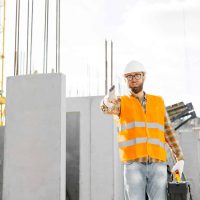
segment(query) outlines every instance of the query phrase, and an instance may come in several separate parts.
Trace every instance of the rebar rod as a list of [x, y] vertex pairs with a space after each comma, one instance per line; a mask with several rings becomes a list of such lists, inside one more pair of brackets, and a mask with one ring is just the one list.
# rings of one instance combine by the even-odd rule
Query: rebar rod
[[29, 65], [30, 71], [30, 75], [32, 72], [32, 46], [33, 32], [33, 18], [34, 14], [33, 16], [34, 10], [34, 0], [32, 0], [32, 5], [31, 20], [31, 34], [30, 38], [31, 36], [30, 41], [30, 61]]
[[105, 94], [107, 94], [107, 83], [108, 85], [107, 81], [108, 83], [107, 78], [107, 70], [108, 66], [107, 61], [107, 40], [105, 40]]

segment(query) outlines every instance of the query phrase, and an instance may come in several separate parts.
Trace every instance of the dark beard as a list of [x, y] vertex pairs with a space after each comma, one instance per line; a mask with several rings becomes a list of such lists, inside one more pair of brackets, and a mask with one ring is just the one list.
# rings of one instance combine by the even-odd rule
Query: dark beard
[[137, 87], [135, 87], [131, 88], [131, 91], [136, 94], [137, 94], [143, 90], [143, 83]]

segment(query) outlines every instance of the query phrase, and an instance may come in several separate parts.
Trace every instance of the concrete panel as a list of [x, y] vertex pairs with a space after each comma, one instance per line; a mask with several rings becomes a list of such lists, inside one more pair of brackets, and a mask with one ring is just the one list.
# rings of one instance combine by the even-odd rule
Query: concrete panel
[[79, 198], [79, 171], [80, 165], [79, 167], [80, 155], [80, 113], [78, 112], [67, 112], [66, 115], [66, 154], [66, 200], [78, 200]]
[[4, 168], [3, 191], [3, 200], [65, 200], [66, 156], [66, 140], [65, 85], [65, 77], [61, 74], [37, 74], [39, 75], [34, 75], [11, 77], [7, 78], [7, 111], [5, 135], [5, 147]]
[[200, 183], [200, 132], [199, 128], [196, 131], [195, 127], [199, 127], [200, 127], [200, 119], [196, 117], [196, 119], [190, 121], [179, 129], [177, 132], [179, 136], [179, 141], [183, 150], [185, 163], [184, 168], [184, 173], [187, 179], [191, 184], [191, 189], [193, 197], [194, 200], [195, 200], [199, 199]]
[[100, 111], [99, 106], [101, 98], [91, 98], [91, 200], [110, 200], [114, 199], [114, 183], [115, 185], [114, 178], [114, 148], [113, 150], [114, 145], [113, 134], [114, 136], [113, 129], [113, 120], [112, 116], [105, 115]]
[[121, 164], [119, 157], [119, 153], [117, 139], [118, 132], [117, 131], [116, 125], [114, 125], [114, 170], [113, 168], [114, 172], [114, 200], [123, 200], [124, 198], [124, 189], [123, 172], [123, 164]]
[[[100, 111], [99, 107], [102, 96], [98, 97], [86, 97], [66, 98], [66, 112], [80, 112], [80, 165], [79, 196], [79, 200], [98, 200], [102, 199], [107, 200], [123, 200], [123, 180], [122, 167], [119, 162], [118, 152], [116, 138], [116, 129], [113, 122], [113, 116], [105, 115]], [[78, 123], [76, 119], [74, 123]], [[70, 132], [66, 130], [68, 135]]]
[[4, 151], [4, 137], [5, 127], [0, 127], [0, 200], [2, 199], [2, 195], [3, 179], [3, 167]]
[[[90, 162], [90, 101], [89, 99], [85, 97], [81, 98], [77, 97], [79, 98], [67, 98], [66, 101], [66, 112], [80, 112], [80, 154], [79, 159], [80, 157], [79, 164], [80, 168], [79, 169], [79, 199], [82, 200], [90, 200], [90, 193], [91, 189], [90, 180], [91, 179], [90, 174], [90, 167], [91, 169]], [[67, 135], [71, 133], [66, 130]], [[76, 126], [76, 122], [75, 120], [75, 124]]]

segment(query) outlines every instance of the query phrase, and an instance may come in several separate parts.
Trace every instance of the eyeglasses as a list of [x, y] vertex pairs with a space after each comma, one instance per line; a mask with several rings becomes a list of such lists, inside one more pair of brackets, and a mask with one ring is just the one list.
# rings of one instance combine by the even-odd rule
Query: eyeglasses
[[126, 77], [128, 81], [135, 80], [140, 80], [142, 76], [142, 74], [136, 74], [134, 75], [130, 75], [126, 76]]

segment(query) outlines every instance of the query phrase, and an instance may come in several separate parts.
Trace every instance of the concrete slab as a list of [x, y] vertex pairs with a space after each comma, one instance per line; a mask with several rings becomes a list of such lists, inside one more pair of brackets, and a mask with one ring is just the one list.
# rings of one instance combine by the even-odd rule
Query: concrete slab
[[[72, 129], [79, 131], [78, 126], [80, 125], [79, 141], [77, 137], [77, 139], [71, 140], [73, 144], [69, 144], [77, 148], [78, 141], [80, 144], [79, 148], [80, 153], [79, 176], [76, 174], [71, 174], [70, 180], [79, 178], [79, 200], [119, 200], [123, 199], [123, 190], [122, 169], [119, 161], [117, 145], [116, 138], [114, 131], [115, 130], [112, 116], [105, 115], [100, 111], [99, 107], [102, 96], [96, 97], [82, 97], [66, 98], [66, 109], [68, 121], [71, 114], [71, 119], [75, 113], [75, 112], [80, 113], [80, 123], [77, 119], [73, 120], [70, 120], [70, 123], [75, 123], [77, 127]], [[76, 162], [77, 155], [74, 157], [75, 161], [72, 157], [71, 165]], [[66, 129], [67, 134], [78, 134]], [[73, 180], [73, 182], [77, 182], [77, 180]], [[70, 200], [78, 200], [72, 198]], [[67, 155], [71, 153], [68, 151]]]
[[[200, 129], [199, 131], [200, 123], [200, 118], [196, 118], [192, 120], [191, 120], [181, 127], [177, 132], [180, 144], [182, 148], [184, 155], [185, 164], [184, 165], [184, 173], [188, 181], [190, 182], [191, 186], [192, 198], [195, 200], [199, 199], [200, 183]], [[198, 129], [195, 128], [198, 127]]]
[[114, 166], [114, 142], [113, 138], [114, 134], [113, 129], [113, 120], [112, 116], [105, 115], [100, 111], [99, 106], [101, 99], [97, 97], [95, 98], [91, 98], [91, 155], [91, 200], [109, 200], [114, 199], [114, 183], [115, 185], [114, 176], [114, 170], [113, 172]]
[[5, 127], [0, 127], [0, 200], [2, 200], [2, 195], [3, 179], [3, 167], [4, 151], [4, 137]]
[[[72, 113], [76, 112], [80, 113], [80, 121], [78, 125], [79, 127], [80, 125], [80, 134], [79, 132], [80, 145], [79, 150], [80, 148], [79, 155], [79, 175], [75, 174], [71, 177], [71, 179], [75, 179], [79, 176], [79, 200], [86, 200], [84, 199], [90, 200], [91, 187], [90, 166], [91, 165], [90, 160], [90, 131], [90, 100], [87, 99], [89, 98], [77, 98], [73, 97], [75, 98], [66, 98], [66, 112], [69, 117], [71, 112]], [[67, 135], [73, 132], [67, 129], [66, 128], [66, 133]], [[71, 121], [71, 123], [76, 123], [73, 125], [77, 126], [76, 121]], [[71, 152], [67, 152], [67, 156], [71, 154]], [[75, 182], [78, 180], [73, 180]], [[73, 142], [77, 142], [79, 141], [75, 141]], [[73, 193], [72, 196], [74, 196]]]
[[66, 139], [65, 90], [65, 77], [61, 74], [37, 74], [39, 75], [34, 75], [10, 77], [7, 80], [7, 111], [5, 135], [5, 147], [4, 168], [3, 191], [3, 200], [65, 200], [65, 178], [66, 164], [65, 160], [66, 156]]

